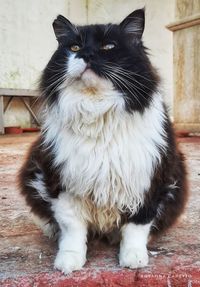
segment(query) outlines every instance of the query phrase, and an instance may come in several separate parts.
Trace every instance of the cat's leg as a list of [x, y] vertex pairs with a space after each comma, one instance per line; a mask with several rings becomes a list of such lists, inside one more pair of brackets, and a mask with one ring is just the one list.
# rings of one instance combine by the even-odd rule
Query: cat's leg
[[167, 167], [166, 170], [163, 170], [163, 179], [160, 177], [155, 177], [154, 181], [152, 181], [152, 186], [147, 194], [144, 205], [139, 209], [138, 213], [132, 216], [129, 214], [125, 215], [128, 219], [128, 223], [122, 227], [122, 238], [120, 248], [120, 255], [119, 257], [121, 266], [126, 267], [134, 268], [146, 266], [148, 263], [148, 254], [146, 246], [147, 244], [149, 235], [157, 236], [175, 223], [177, 219], [183, 211], [187, 198], [187, 182], [185, 169], [183, 163], [183, 159], [179, 153], [174, 161], [174, 166]]
[[122, 267], [137, 268], [144, 267], [148, 265], [148, 254], [147, 245], [151, 229], [154, 219], [156, 215], [157, 203], [154, 203], [146, 201], [143, 206], [141, 206], [137, 213], [132, 216], [130, 214], [126, 214], [126, 218], [128, 218], [128, 222], [122, 226], [121, 231], [121, 238], [119, 258], [119, 262]]
[[121, 231], [122, 233], [122, 237], [120, 245], [119, 262], [121, 267], [138, 268], [143, 267], [147, 265], [148, 263], [148, 257], [147, 244], [149, 233], [150, 233], [151, 223], [143, 224], [138, 224], [131, 222], [129, 222], [123, 226]]
[[55, 261], [54, 266], [61, 271], [66, 274], [71, 272], [82, 268], [86, 261], [87, 241], [87, 226], [76, 210], [78, 207], [72, 197], [63, 192], [59, 195], [58, 199], [53, 200], [52, 208], [54, 212], [54, 215], [59, 225], [61, 231], [59, 241], [59, 249]]

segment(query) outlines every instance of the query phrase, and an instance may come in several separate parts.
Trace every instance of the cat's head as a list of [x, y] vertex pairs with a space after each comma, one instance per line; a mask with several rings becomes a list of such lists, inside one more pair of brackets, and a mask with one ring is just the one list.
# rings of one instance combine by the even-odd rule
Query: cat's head
[[110, 85], [122, 95], [127, 111], [131, 111], [135, 110], [142, 111], [148, 106], [157, 87], [158, 78], [154, 70], [151, 65], [142, 42], [142, 38], [145, 22], [145, 18], [144, 9], [139, 9], [130, 14], [119, 24], [77, 26], [73, 24], [63, 16], [59, 15], [53, 23], [54, 30], [58, 43], [58, 47], [44, 71], [41, 83], [41, 88], [50, 105], [54, 103], [59, 96], [59, 90], [74, 85], [83, 87], [84, 86], [89, 93], [93, 93], [97, 89], [102, 89]]

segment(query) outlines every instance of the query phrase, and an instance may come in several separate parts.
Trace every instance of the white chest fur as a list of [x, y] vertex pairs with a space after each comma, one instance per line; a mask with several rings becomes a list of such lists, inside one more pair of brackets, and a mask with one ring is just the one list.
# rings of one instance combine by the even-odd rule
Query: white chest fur
[[113, 91], [113, 95], [98, 103], [85, 99], [80, 103], [80, 97], [75, 95], [73, 99], [69, 102], [68, 94], [62, 94], [58, 105], [48, 113], [44, 126], [46, 133], [46, 143], [53, 146], [55, 157], [54, 166], [62, 164], [61, 175], [63, 187], [64, 185], [67, 193], [80, 197], [92, 199], [95, 205], [100, 208], [104, 206], [116, 207], [120, 210], [127, 209], [134, 213], [143, 202], [145, 192], [149, 189], [153, 172], [160, 159], [159, 147], [165, 149], [166, 145], [163, 135], [164, 112], [161, 98], [159, 94], [154, 94], [154, 99], [150, 107], [142, 114], [137, 112], [133, 114], [128, 114], [122, 107], [123, 99]]

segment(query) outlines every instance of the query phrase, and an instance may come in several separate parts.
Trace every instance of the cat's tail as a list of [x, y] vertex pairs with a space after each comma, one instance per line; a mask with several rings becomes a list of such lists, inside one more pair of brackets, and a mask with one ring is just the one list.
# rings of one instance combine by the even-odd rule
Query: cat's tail
[[57, 222], [52, 220], [53, 219], [42, 218], [38, 216], [33, 213], [32, 212], [32, 217], [35, 224], [42, 230], [44, 235], [51, 239], [55, 240], [56, 241], [59, 237], [60, 230], [58, 225]]

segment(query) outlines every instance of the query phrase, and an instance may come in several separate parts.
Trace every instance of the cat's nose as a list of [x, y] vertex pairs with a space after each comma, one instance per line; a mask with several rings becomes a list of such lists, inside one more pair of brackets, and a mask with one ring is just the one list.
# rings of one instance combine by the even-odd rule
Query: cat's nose
[[89, 61], [87, 64], [87, 67], [85, 68], [90, 69], [91, 67], [91, 63]]
[[84, 53], [83, 54], [82, 56], [86, 63], [88, 63], [92, 60], [94, 59], [94, 52], [93, 51], [89, 51]]

